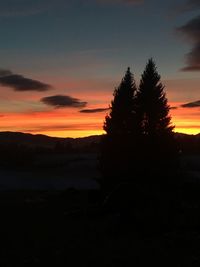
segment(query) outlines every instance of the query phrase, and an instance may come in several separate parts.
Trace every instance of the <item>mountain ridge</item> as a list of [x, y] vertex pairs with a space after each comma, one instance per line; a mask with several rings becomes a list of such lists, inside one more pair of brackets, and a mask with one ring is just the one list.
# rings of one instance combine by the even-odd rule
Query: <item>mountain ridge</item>
[[[20, 132], [4, 131], [0, 131], [0, 145], [23, 145], [32, 146], [53, 147], [57, 144], [71, 145], [74, 147], [79, 147], [86, 146], [94, 144], [99, 144], [103, 135], [95, 135], [83, 137], [76, 138], [66, 137], [67, 138], [61, 137], [51, 137], [47, 135], [39, 134], [35, 134]], [[190, 140], [195, 141], [199, 141], [200, 139], [200, 133], [195, 135], [193, 135], [182, 133], [175, 132], [175, 136], [177, 140], [186, 140], [188, 143]]]

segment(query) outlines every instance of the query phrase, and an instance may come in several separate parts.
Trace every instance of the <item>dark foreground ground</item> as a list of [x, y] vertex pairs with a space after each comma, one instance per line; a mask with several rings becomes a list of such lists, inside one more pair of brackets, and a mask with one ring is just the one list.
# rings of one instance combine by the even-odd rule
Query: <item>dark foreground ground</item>
[[[93, 266], [97, 267], [110, 266], [160, 266], [200, 266], [200, 155], [189, 155], [182, 157], [181, 164], [182, 171], [179, 175], [179, 182], [166, 186], [165, 181], [161, 187], [154, 185], [148, 176], [150, 183], [145, 186], [123, 185], [105, 201], [95, 180], [99, 177], [96, 155], [92, 154], [66, 155], [54, 154], [49, 156], [38, 157], [25, 168], [23, 164], [19, 167], [4, 166], [0, 171], [0, 266], [68, 266]], [[159, 177], [164, 181], [166, 177]]]
[[[25, 191], [2, 192], [0, 196], [0, 266], [42, 266], [46, 265], [61, 266], [146, 266], [152, 265], [157, 266], [200, 266], [200, 228], [198, 223], [199, 217], [195, 212], [199, 212], [199, 207], [191, 196], [185, 196], [185, 203], [182, 203], [182, 208], [178, 207], [176, 211], [176, 222], [169, 225], [167, 223], [161, 224], [158, 216], [149, 215], [145, 210], [145, 205], [152, 210], [151, 204], [140, 204], [143, 209], [137, 212], [137, 219], [124, 213], [104, 209], [99, 203], [99, 191], [81, 191], [70, 189], [64, 192], [48, 191]], [[160, 213], [166, 215], [166, 209]]]

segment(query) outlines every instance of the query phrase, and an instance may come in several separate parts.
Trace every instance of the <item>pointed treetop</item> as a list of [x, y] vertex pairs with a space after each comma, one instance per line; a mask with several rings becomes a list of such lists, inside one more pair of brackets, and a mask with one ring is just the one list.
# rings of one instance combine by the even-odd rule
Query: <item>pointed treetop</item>
[[113, 94], [114, 98], [111, 102], [110, 110], [110, 114], [106, 116], [104, 125], [104, 129], [107, 133], [112, 134], [128, 134], [132, 131], [133, 125], [132, 127], [133, 108], [134, 104], [134, 100], [136, 93], [136, 86], [135, 82], [134, 77], [130, 70], [130, 67], [128, 67], [123, 78], [122, 79], [120, 84], [115, 90]]
[[158, 72], [155, 61], [151, 57], [148, 61], [144, 71], [142, 75], [139, 88], [137, 94], [137, 99], [139, 110], [142, 128], [143, 128], [142, 132], [145, 134], [151, 134], [149, 135], [156, 134], [162, 132], [171, 133], [174, 127], [171, 124], [171, 118], [169, 114], [170, 107], [164, 91], [164, 86], [161, 81], [161, 77]]
[[126, 72], [125, 75], [125, 76], [129, 75], [127, 76], [133, 76], [133, 75], [130, 70], [130, 67], [128, 67]]
[[150, 58], [147, 62], [146, 66], [141, 78], [141, 85], [146, 79], [154, 83], [155, 84], [156, 84], [160, 81], [161, 77], [158, 73], [157, 69], [156, 64], [153, 58]]
[[130, 85], [134, 91], [136, 91], [136, 86], [133, 73], [130, 71], [130, 67], [128, 67], [123, 78], [122, 77], [121, 85], [124, 83], [127, 85], [125, 86]]

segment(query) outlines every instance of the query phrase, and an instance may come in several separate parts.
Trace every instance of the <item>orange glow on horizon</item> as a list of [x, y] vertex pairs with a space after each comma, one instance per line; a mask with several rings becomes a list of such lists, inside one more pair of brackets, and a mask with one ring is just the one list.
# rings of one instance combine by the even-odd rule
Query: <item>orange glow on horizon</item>
[[[79, 137], [84, 137], [92, 135], [100, 135], [104, 133], [103, 128], [103, 123], [105, 116], [108, 112], [108, 111], [97, 113], [81, 113], [80, 109], [68, 108], [63, 109], [48, 109], [44, 111], [33, 112], [11, 112], [13, 111], [2, 113], [0, 115], [0, 122], [1, 124], [0, 131], [11, 131], [16, 132], [16, 131], [29, 133], [36, 134], [43, 134], [54, 137], [70, 137], [74, 138]], [[170, 111], [172, 119], [172, 123], [175, 127], [174, 131], [189, 134], [196, 134], [200, 133], [200, 119], [199, 121], [200, 112], [198, 108], [182, 108], [181, 106], [182, 102], [171, 102], [170, 105], [177, 108]], [[108, 101], [104, 101], [100, 105], [99, 103], [88, 106], [86, 109], [104, 108], [108, 107]]]
[[175, 128], [175, 132], [186, 134], [193, 135], [199, 134], [200, 132], [200, 128], [190, 128], [192, 129], [188, 128]]
[[[22, 131], [25, 133], [37, 134], [41, 134], [46, 135], [51, 137], [70, 138], [78, 138], [96, 135], [101, 135], [105, 133], [106, 132], [102, 129], [98, 129], [94, 130], [71, 130], [59, 131], [55, 130], [43, 131]], [[174, 132], [176, 132], [186, 134], [195, 135], [200, 133], [200, 127], [195, 128], [191, 128], [175, 127]], [[5, 128], [4, 131], [6, 131]], [[20, 131], [19, 128], [18, 131]], [[10, 130], [9, 128], [8, 131]]]
[[195, 134], [193, 135], [200, 133], [200, 121], [199, 119], [200, 113], [198, 108], [185, 108], [181, 107], [182, 102], [177, 102], [170, 106], [176, 106], [177, 108], [170, 111], [172, 118], [172, 123], [175, 127], [174, 131], [177, 132], [188, 134]]

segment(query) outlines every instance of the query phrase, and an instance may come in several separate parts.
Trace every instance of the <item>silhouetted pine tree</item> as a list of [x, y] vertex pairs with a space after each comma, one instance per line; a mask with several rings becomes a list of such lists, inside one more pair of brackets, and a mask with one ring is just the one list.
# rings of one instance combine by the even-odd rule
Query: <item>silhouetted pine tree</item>
[[171, 122], [171, 118], [169, 114], [170, 108], [164, 91], [164, 87], [160, 80], [161, 78], [157, 71], [156, 65], [152, 58], [147, 63], [146, 67], [142, 75], [139, 88], [137, 94], [136, 100], [137, 106], [137, 110], [136, 114], [137, 118], [138, 128], [140, 131], [141, 140], [139, 144], [140, 149], [138, 149], [142, 154], [143, 164], [150, 165], [148, 166], [156, 169], [161, 168], [165, 165], [169, 164], [170, 165], [174, 162], [174, 158], [176, 153], [176, 148], [173, 131], [174, 126], [172, 126]]
[[171, 124], [171, 118], [169, 115], [170, 106], [169, 105], [164, 91], [164, 87], [160, 80], [160, 76], [157, 71], [155, 63], [151, 58], [147, 64], [142, 76], [140, 83], [139, 89], [137, 93], [137, 107], [138, 105], [137, 113], [139, 120], [140, 125], [141, 133], [145, 135], [159, 135], [163, 133], [167, 133], [168, 134], [172, 133], [173, 128], [174, 128]]
[[124, 77], [121, 82], [119, 87], [114, 91], [114, 99], [111, 103], [110, 110], [110, 114], [106, 116], [104, 125], [104, 129], [108, 135], [123, 135], [132, 134], [134, 129], [133, 125], [134, 107], [134, 99], [136, 91], [136, 87], [133, 75], [130, 71], [130, 68], [128, 68]]
[[118, 88], [114, 92], [114, 98], [111, 103], [109, 115], [106, 116], [103, 129], [107, 132], [103, 139], [102, 144], [101, 159], [100, 161], [101, 165], [101, 169], [104, 177], [104, 181], [106, 185], [110, 184], [110, 186], [116, 185], [119, 181], [126, 178], [130, 173], [130, 168], [132, 165], [132, 160], [131, 156], [134, 152], [132, 150], [134, 139], [134, 131], [135, 127], [134, 123], [135, 111], [135, 101], [136, 87], [133, 75], [130, 70], [130, 68], [128, 68]]

